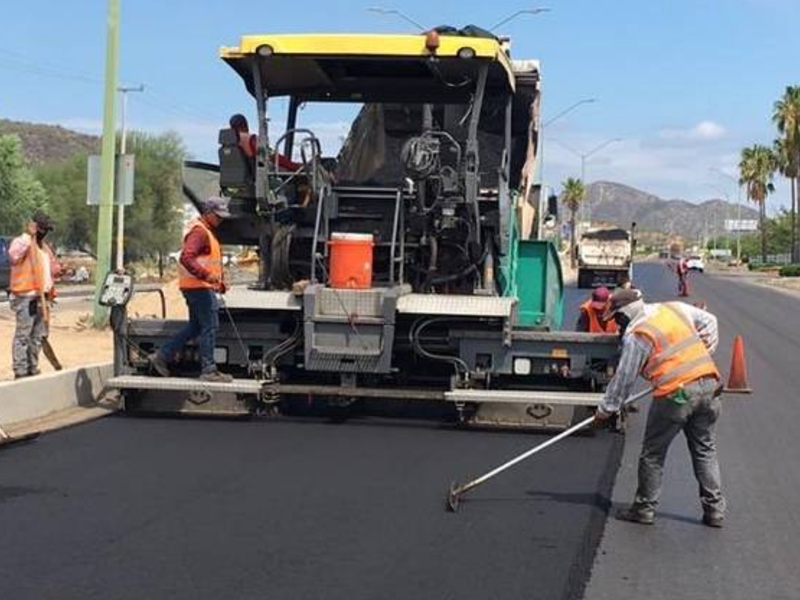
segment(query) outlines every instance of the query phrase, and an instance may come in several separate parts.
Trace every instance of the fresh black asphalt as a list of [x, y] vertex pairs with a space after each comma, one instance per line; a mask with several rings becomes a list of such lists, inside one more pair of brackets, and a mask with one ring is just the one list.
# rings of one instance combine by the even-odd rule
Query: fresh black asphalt
[[[14, 599], [123, 598], [416, 599], [558, 599], [580, 597], [604, 523], [610, 488], [622, 447], [620, 436], [606, 433], [569, 439], [474, 492], [454, 515], [444, 511], [445, 494], [451, 479], [467, 480], [545, 439], [543, 435], [460, 431], [423, 422], [364, 420], [336, 424], [318, 421], [239, 422], [114, 417], [41, 437], [37, 442], [0, 450], [0, 596]], [[672, 294], [672, 284], [657, 267], [641, 271], [653, 293]], [[584, 292], [569, 291], [568, 328]]]

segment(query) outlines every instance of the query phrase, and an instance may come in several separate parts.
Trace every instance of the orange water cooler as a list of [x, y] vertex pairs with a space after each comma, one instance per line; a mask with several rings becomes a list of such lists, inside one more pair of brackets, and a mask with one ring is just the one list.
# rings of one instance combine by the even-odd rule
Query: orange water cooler
[[332, 233], [329, 242], [329, 279], [328, 283], [332, 288], [345, 289], [367, 289], [371, 287], [372, 283], [374, 239], [372, 234], [350, 233]]

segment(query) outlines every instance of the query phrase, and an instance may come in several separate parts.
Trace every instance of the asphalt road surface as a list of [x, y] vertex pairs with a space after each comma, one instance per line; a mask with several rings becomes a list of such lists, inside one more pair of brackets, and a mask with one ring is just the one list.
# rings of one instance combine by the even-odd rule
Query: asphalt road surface
[[[723, 486], [729, 504], [724, 530], [711, 530], [698, 523], [701, 513], [685, 443], [679, 438], [671, 449], [666, 468], [660, 513], [653, 529], [610, 521], [586, 600], [618, 600], [622, 598], [646, 598], [650, 600], [797, 600], [800, 596], [800, 512], [796, 509], [800, 504], [800, 391], [800, 298], [733, 278], [692, 276], [693, 300], [703, 299], [719, 319], [721, 336], [717, 362], [727, 374], [734, 334], [744, 336], [752, 396], [723, 395], [723, 412], [717, 429]], [[618, 479], [615, 501], [630, 502], [634, 491], [637, 444], [633, 439]]]
[[[316, 421], [238, 422], [115, 417], [45, 436], [36, 442], [0, 451], [0, 592], [5, 598], [85, 598], [456, 599], [551, 599], [580, 598], [603, 525], [621, 449], [620, 436], [608, 434], [570, 439], [475, 491], [455, 515], [442, 509], [449, 481], [474, 476], [544, 439], [537, 435], [457, 431], [424, 423], [369, 420], [336, 424]], [[707, 280], [701, 286], [713, 308], [719, 303], [723, 329], [751, 318], [760, 296], [739, 284]], [[752, 368], [768, 365], [758, 380], [781, 378], [789, 386], [786, 368], [799, 333], [765, 332], [762, 325], [746, 325], [760, 338], [764, 354]], [[674, 298], [674, 279], [659, 265], [638, 266], [635, 280], [653, 300]], [[798, 522], [786, 500], [796, 502], [797, 462], [789, 467], [793, 487], [763, 498], [766, 506]], [[791, 315], [790, 300], [769, 296], [769, 320]], [[785, 348], [784, 368], [766, 363], [775, 339]], [[586, 292], [569, 291], [567, 327]], [[767, 427], [751, 432], [754, 444], [741, 452], [761, 451]], [[772, 439], [763, 460], [765, 469], [778, 457], [780, 449]], [[742, 303], [728, 305], [729, 286], [742, 296]], [[791, 554], [775, 555], [773, 559], [787, 565]], [[776, 418], [791, 419], [789, 403]]]

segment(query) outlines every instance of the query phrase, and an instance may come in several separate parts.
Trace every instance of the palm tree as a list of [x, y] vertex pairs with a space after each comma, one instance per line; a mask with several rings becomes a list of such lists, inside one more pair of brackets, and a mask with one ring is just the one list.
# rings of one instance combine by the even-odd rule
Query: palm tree
[[778, 167], [778, 161], [771, 148], [760, 144], [756, 144], [742, 150], [739, 166], [740, 176], [740, 185], [745, 186], [747, 197], [758, 204], [761, 238], [762, 261], [766, 262], [767, 249], [766, 244], [766, 230], [765, 226], [766, 214], [766, 200], [769, 194], [775, 190], [772, 180]]
[[583, 183], [580, 179], [569, 177], [562, 184], [563, 189], [562, 194], [562, 200], [570, 211], [570, 264], [573, 269], [576, 267], [576, 224], [577, 213], [585, 195], [585, 187]]
[[790, 180], [791, 184], [790, 238], [790, 250], [793, 263], [800, 262], [798, 255], [799, 249], [797, 243], [797, 193], [798, 178], [800, 175], [800, 156], [796, 156], [793, 151], [787, 138], [779, 138], [774, 141], [773, 146], [773, 150], [777, 163], [777, 169], [779, 173]]
[[792, 262], [800, 262], [800, 249], [797, 243], [797, 211], [800, 171], [800, 86], [788, 86], [782, 98], [775, 102], [773, 112], [773, 120], [782, 136], [780, 148], [776, 147], [779, 160], [781, 173], [791, 180], [791, 192], [792, 196], [791, 213], [791, 246]]

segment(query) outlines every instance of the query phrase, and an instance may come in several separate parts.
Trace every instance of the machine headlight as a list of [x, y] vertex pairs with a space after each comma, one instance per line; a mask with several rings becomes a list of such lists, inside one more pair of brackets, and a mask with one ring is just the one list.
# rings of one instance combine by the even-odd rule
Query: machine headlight
[[457, 53], [457, 57], [464, 59], [471, 59], [475, 58], [476, 54], [475, 50], [470, 47], [464, 47], [459, 49]]
[[521, 375], [526, 376], [531, 374], [532, 367], [530, 358], [515, 357], [513, 361], [513, 373], [516, 375]]
[[258, 55], [264, 57], [268, 57], [274, 55], [274, 49], [269, 45], [264, 45], [258, 46], [257, 51]]

